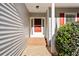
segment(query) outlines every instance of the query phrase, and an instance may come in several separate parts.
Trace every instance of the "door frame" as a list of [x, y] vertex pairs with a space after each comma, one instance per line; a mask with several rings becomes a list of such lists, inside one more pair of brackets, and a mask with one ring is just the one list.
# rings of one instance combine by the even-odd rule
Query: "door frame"
[[[45, 26], [46, 20], [45, 19], [47, 18], [44, 17], [30, 17], [30, 38], [33, 33], [34, 28], [35, 27], [31, 28], [32, 23], [31, 25], [31, 20], [34, 20], [36, 18], [40, 18], [41, 20], [44, 19], [44, 27], [43, 34], [45, 29], [46, 24]], [[45, 35], [44, 33], [43, 35]], [[32, 29], [33, 29], [33, 30], [32, 31]]]

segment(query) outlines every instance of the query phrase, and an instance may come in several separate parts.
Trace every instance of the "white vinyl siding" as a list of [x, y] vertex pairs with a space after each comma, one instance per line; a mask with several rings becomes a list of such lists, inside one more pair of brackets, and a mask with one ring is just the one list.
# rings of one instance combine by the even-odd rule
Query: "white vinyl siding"
[[22, 20], [19, 15], [16, 9], [16, 6], [14, 4], [10, 3], [0, 3], [0, 56], [7, 56], [11, 55], [9, 56], [21, 55], [22, 52], [24, 47], [23, 41], [25, 41], [23, 39], [24, 35], [23, 28], [23, 24]]

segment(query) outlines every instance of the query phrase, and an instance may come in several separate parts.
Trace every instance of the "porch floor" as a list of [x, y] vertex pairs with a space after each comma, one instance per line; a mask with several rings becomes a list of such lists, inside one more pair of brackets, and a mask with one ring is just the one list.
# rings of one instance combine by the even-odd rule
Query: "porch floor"
[[51, 56], [51, 54], [48, 50], [46, 46], [46, 42], [44, 38], [30, 38], [27, 42], [27, 46], [22, 55], [25, 56]]

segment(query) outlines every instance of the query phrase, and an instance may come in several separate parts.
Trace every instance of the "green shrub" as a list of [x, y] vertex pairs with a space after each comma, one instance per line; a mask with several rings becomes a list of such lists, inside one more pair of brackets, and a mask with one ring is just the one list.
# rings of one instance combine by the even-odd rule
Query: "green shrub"
[[79, 55], [78, 51], [79, 53], [79, 47], [78, 49], [79, 45], [79, 23], [69, 23], [71, 24], [67, 24], [59, 28], [58, 32], [57, 30], [56, 39], [56, 48], [59, 56], [65, 56], [63, 55], [68, 56], [66, 55], [70, 56], [75, 55]]

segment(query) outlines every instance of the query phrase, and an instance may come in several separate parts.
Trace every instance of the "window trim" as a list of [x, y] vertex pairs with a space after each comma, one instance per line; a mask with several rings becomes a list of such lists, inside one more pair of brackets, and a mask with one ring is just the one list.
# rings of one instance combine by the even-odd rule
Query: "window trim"
[[64, 13], [64, 23], [66, 24], [67, 23], [66, 20], [66, 15], [71, 15], [69, 14], [75, 15], [75, 23], [77, 20], [77, 13], [75, 12], [72, 12], [68, 13]]

